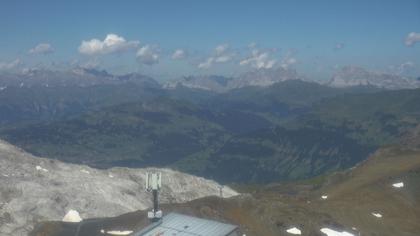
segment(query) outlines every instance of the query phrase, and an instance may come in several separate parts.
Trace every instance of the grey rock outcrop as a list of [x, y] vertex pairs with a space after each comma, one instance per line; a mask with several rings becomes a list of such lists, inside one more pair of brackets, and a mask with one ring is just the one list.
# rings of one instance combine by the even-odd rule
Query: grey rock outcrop
[[[128, 212], [147, 208], [152, 205], [150, 194], [145, 191], [145, 172], [158, 171], [162, 173], [163, 185], [161, 193], [161, 202], [166, 203], [184, 202], [212, 195], [218, 195], [220, 185], [213, 181], [168, 169], [160, 169], [150, 168], [142, 169], [114, 168], [106, 170], [93, 169], [87, 166], [71, 164], [49, 159], [35, 157], [6, 142], [0, 140], [0, 235], [25, 235], [31, 230], [36, 222], [48, 220], [61, 220], [69, 209], [77, 210], [83, 218], [116, 216]], [[223, 197], [230, 197], [238, 194], [228, 187], [223, 187]]]
[[386, 89], [412, 89], [420, 87], [420, 82], [412, 78], [405, 77], [400, 75], [369, 71], [365, 69], [360, 67], [351, 66], [347, 66], [342, 68], [334, 74], [331, 80], [326, 84], [332, 87], [337, 87], [339, 88], [357, 86], [371, 86]]

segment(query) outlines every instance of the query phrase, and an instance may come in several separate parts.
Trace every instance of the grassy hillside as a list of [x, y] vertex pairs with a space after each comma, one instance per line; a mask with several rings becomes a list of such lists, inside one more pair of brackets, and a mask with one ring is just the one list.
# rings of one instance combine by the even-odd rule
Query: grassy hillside
[[82, 163], [103, 168], [115, 166], [139, 167], [144, 166], [170, 166], [191, 173], [215, 179], [222, 182], [271, 182], [280, 180], [305, 178], [334, 170], [346, 168], [364, 159], [374, 148], [360, 145], [357, 141], [347, 137], [341, 130], [325, 130], [314, 128], [288, 129], [278, 126], [259, 114], [246, 111], [212, 111], [190, 103], [172, 99], [160, 98], [153, 101], [129, 103], [90, 112], [75, 118], [45, 123], [3, 129], [0, 134], [5, 139], [37, 155], [78, 163]]
[[[420, 90], [409, 90], [373, 92], [369, 89], [338, 90], [300, 81], [290, 81], [267, 88], [246, 88], [223, 95], [215, 96], [207, 92], [202, 94], [196, 90], [175, 90], [164, 92], [160, 90], [153, 94], [153, 89], [142, 95], [137, 95], [128, 88], [117, 90], [126, 96], [119, 95], [112, 101], [113, 95], [105, 96], [107, 90], [94, 98], [102, 98], [92, 103], [95, 108], [73, 117], [53, 119], [47, 122], [25, 125], [3, 126], [0, 130], [0, 136], [10, 142], [38, 155], [78, 163], [83, 163], [102, 168], [117, 166], [139, 167], [150, 166], [167, 166], [198, 175], [212, 178], [225, 183], [238, 182], [247, 183], [274, 182], [284, 180], [308, 178], [333, 171], [348, 168], [363, 160], [378, 147], [394, 143], [407, 131], [419, 123], [419, 112]], [[193, 101], [183, 100], [182, 93], [191, 93], [197, 100]], [[122, 103], [125, 99], [131, 102]], [[104, 108], [100, 104], [108, 104]]]
[[354, 94], [340, 95], [332, 99], [327, 99], [316, 104], [310, 112], [291, 122], [298, 127], [306, 126], [315, 127], [322, 127], [325, 129], [338, 129], [345, 130], [348, 134], [348, 136], [366, 144], [378, 146], [396, 142], [399, 137], [420, 123], [420, 89], [414, 90], [405, 90], [381, 92], [370, 94]]
[[4, 126], [24, 123], [37, 122], [41, 122], [67, 118], [69, 116], [79, 115], [85, 112], [105, 107], [133, 101], [146, 100], [156, 97], [162, 94], [160, 90], [154, 87], [149, 87], [131, 83], [116, 85], [98, 85], [86, 87], [73, 86], [51, 87], [38, 86], [30, 87], [12, 87], [5, 89], [0, 92], [0, 125]]

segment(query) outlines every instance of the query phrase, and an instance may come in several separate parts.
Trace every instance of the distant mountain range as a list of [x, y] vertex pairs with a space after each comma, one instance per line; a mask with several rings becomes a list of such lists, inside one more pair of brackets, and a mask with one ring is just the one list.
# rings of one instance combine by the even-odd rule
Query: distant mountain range
[[85, 87], [98, 85], [111, 84], [116, 85], [130, 83], [156, 88], [171, 89], [182, 87], [204, 90], [215, 92], [222, 93], [235, 89], [253, 86], [260, 87], [268, 87], [276, 83], [292, 80], [299, 80], [311, 82], [316, 82], [328, 86], [340, 88], [348, 87], [363, 86], [374, 87], [382, 89], [411, 89], [420, 87], [420, 80], [415, 78], [407, 77], [401, 75], [370, 71], [360, 67], [350, 66], [346, 66], [337, 71], [330, 80], [320, 81], [313, 81], [299, 74], [293, 69], [287, 69], [282, 67], [271, 69], [261, 69], [244, 73], [234, 77], [228, 77], [216, 75], [188, 76], [159, 83], [151, 77], [136, 73], [121, 75], [113, 75], [104, 70], [78, 67], [70, 70], [56, 71], [44, 69], [28, 69], [18, 73], [4, 73], [0, 75], [0, 92], [9, 87], [25, 87], [42, 86], [46, 87], [73, 86]]
[[334, 74], [330, 81], [327, 82], [326, 85], [334, 87], [340, 87], [363, 86], [371, 86], [386, 89], [411, 89], [420, 87], [420, 80], [394, 74], [390, 74], [379, 72], [372, 72], [360, 67], [348, 66], [343, 68]]
[[212, 76], [191, 76], [182, 78], [177, 80], [169, 81], [163, 84], [163, 88], [172, 89], [181, 86], [192, 88], [208, 90], [218, 92], [225, 92], [230, 90], [235, 89], [252, 86], [263, 87], [267, 87], [277, 83], [289, 80], [303, 80], [303, 78], [299, 76], [295, 70], [289, 69], [280, 68], [276, 69], [263, 69], [246, 73], [240, 76], [236, 77]]
[[58, 70], [36, 69], [28, 69], [18, 73], [4, 73], [0, 75], [0, 88], [3, 90], [9, 87], [32, 87], [36, 86], [51, 87], [62, 87], [75, 86], [84, 87], [107, 84], [113, 84], [132, 83], [146, 85], [152, 87], [160, 87], [159, 83], [150, 77], [144, 75], [132, 73], [133, 74], [119, 75], [113, 75], [104, 70], [98, 70], [78, 67], [70, 70]]
[[[210, 76], [192, 76], [186, 77], [176, 80], [169, 81], [163, 84], [163, 87], [169, 89], [181, 86], [218, 92], [225, 92], [230, 90], [252, 86], [263, 87], [268, 87], [276, 83], [292, 80], [299, 80], [311, 82], [311, 80], [300, 75], [293, 69], [278, 68], [276, 69], [262, 69], [245, 73], [236, 77]], [[360, 67], [350, 66], [346, 66], [337, 71], [330, 80], [324, 81], [313, 81], [327, 86], [339, 88], [358, 87], [362, 86], [379, 88], [380, 89], [392, 89], [390, 90], [420, 88], [420, 80], [400, 75], [369, 71]]]
[[[4, 76], [0, 80], [10, 85], [0, 92], [0, 137], [37, 155], [102, 168], [118, 166], [129, 167], [143, 167], [148, 166], [169, 167], [224, 182], [270, 182], [282, 180], [306, 178], [355, 165], [379, 147], [391, 144], [420, 122], [420, 89], [388, 90], [366, 83], [345, 87], [332, 86], [304, 80], [295, 71], [285, 69], [256, 71], [236, 78], [227, 78], [218, 76], [183, 78], [184, 82], [192, 85], [179, 84], [162, 86], [152, 78], [136, 74], [115, 76], [103, 71], [78, 68], [68, 72], [55, 72], [42, 70], [28, 71], [15, 82]], [[348, 69], [347, 74], [360, 73], [355, 69]]]

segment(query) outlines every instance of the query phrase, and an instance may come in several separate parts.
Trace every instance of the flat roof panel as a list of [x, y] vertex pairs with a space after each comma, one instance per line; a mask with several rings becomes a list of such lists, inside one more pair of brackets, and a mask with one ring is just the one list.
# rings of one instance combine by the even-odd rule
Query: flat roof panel
[[142, 235], [151, 236], [211, 236], [225, 236], [237, 229], [237, 226], [223, 223], [215, 221], [198, 218], [175, 213], [171, 213], [163, 217], [162, 223], [148, 232]]

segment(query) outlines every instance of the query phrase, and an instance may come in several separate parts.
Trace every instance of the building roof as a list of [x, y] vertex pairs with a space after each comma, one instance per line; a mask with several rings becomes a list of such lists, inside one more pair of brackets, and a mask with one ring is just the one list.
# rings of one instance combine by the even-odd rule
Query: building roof
[[237, 226], [210, 220], [203, 219], [176, 213], [170, 213], [163, 217], [162, 220], [157, 223], [150, 225], [150, 226], [134, 235], [139, 236], [203, 236], [226, 236], [237, 230]]

